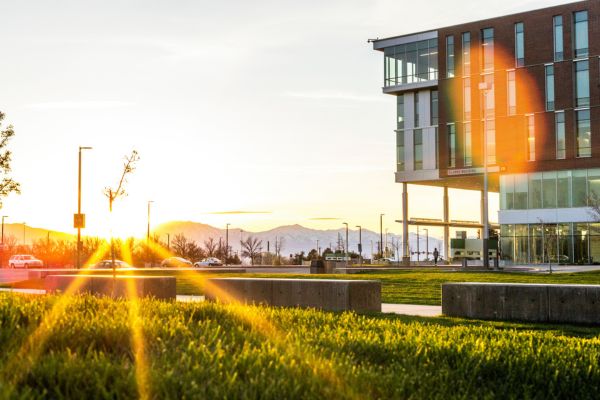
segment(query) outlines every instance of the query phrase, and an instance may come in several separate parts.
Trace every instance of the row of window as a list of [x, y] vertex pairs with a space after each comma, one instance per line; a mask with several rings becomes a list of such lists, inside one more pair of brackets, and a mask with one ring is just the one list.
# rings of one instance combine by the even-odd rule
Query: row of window
[[431, 39], [389, 47], [384, 49], [384, 87], [406, 84], [424, 82], [438, 79], [438, 47], [437, 39]]
[[504, 175], [500, 175], [500, 209], [507, 210], [583, 207], [594, 204], [595, 200], [600, 194], [600, 169], [589, 169], [569, 170], [529, 173]]
[[[439, 122], [439, 99], [437, 90], [432, 90], [430, 93], [429, 103], [430, 109], [430, 115], [429, 126], [437, 126]], [[396, 130], [400, 131], [405, 129], [405, 96], [402, 94], [397, 96], [397, 125]], [[423, 127], [420, 114], [420, 96], [419, 92], [413, 92], [413, 127]]]
[[543, 224], [509, 224], [501, 225], [500, 240], [500, 259], [517, 263], [560, 263], [564, 264], [577, 263], [598, 263], [600, 259], [600, 224], [594, 223], [571, 223]]
[[[578, 11], [573, 14], [573, 54], [574, 58], [583, 58], [589, 56], [588, 32], [588, 11]], [[494, 71], [494, 32], [493, 28], [486, 28], [481, 31], [482, 47], [481, 58], [482, 72]], [[554, 61], [564, 61], [563, 20], [562, 15], [553, 16], [554, 56]], [[515, 67], [523, 67], [525, 64], [525, 47], [524, 40], [525, 30], [523, 22], [519, 22], [514, 25], [515, 43]], [[463, 76], [467, 76], [471, 75], [471, 32], [465, 32], [461, 34], [462, 42], [462, 69]], [[446, 77], [449, 78], [455, 77], [455, 55], [454, 36], [449, 34], [446, 38]]]

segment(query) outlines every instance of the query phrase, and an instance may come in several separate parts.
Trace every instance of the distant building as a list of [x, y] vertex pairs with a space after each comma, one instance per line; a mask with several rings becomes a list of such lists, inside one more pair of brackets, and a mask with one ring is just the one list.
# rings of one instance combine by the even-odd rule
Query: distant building
[[[568, 263], [585, 263], [600, 262], [600, 226], [590, 214], [590, 196], [600, 193], [600, 0], [590, 0], [373, 41], [374, 49], [384, 52], [384, 70], [383, 93], [393, 95], [397, 104], [396, 130], [397, 148], [396, 182], [403, 184], [403, 234], [408, 237], [408, 224], [444, 226], [444, 253], [448, 254], [449, 228], [481, 228], [484, 221], [449, 221], [448, 188], [483, 190], [484, 133], [487, 137], [487, 161], [489, 176], [489, 191], [500, 193], [499, 221], [501, 256], [506, 262], [523, 263], [561, 262]], [[444, 219], [437, 221], [409, 220], [407, 183], [444, 187]], [[408, 248], [404, 246], [404, 256], [408, 257]]]

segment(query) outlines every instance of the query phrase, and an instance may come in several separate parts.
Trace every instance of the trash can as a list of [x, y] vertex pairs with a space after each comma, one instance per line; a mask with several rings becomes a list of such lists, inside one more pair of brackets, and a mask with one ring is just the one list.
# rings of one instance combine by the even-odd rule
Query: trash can
[[323, 260], [312, 260], [311, 262], [310, 269], [310, 273], [313, 274], [324, 274], [325, 272], [325, 266]]

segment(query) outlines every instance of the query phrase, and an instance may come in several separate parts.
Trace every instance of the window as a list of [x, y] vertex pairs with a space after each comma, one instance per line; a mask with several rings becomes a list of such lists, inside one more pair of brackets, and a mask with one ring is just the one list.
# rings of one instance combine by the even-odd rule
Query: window
[[550, 171], [548, 172], [543, 172], [542, 196], [543, 198], [543, 208], [557, 208], [557, 171]]
[[561, 15], [553, 16], [554, 34], [554, 61], [561, 61], [564, 59], [563, 46], [563, 20]]
[[546, 98], [546, 111], [553, 111], [554, 109], [555, 94], [554, 93], [554, 70], [553, 65], [545, 65], [545, 76]]
[[436, 39], [431, 39], [385, 48], [384, 53], [384, 87], [420, 82], [430, 80], [435, 80], [438, 78], [437, 49], [438, 44]]
[[556, 144], [556, 159], [565, 159], [566, 157], [565, 127], [565, 115], [563, 111], [555, 112], [555, 122]]
[[494, 71], [494, 32], [493, 28], [487, 28], [482, 30], [482, 44], [483, 48], [482, 53], [482, 63], [484, 71]]
[[431, 91], [430, 99], [431, 121], [430, 121], [432, 126], [438, 125], [439, 117], [439, 108], [438, 91], [436, 90], [432, 90], [434, 91]]
[[467, 76], [471, 74], [470, 66], [471, 62], [471, 53], [470, 49], [471, 41], [470, 32], [463, 32], [462, 35], [462, 75]]
[[397, 134], [397, 171], [404, 171], [405, 169], [405, 159], [404, 138], [405, 132], [403, 131], [398, 131]]
[[516, 67], [521, 67], [525, 65], [524, 58], [524, 26], [522, 22], [515, 24], [515, 63]]
[[483, 75], [482, 79], [485, 87], [482, 91], [482, 104], [484, 108], [484, 114], [486, 118], [494, 118], [495, 102], [495, 96], [494, 74], [489, 73], [484, 75]]
[[495, 131], [495, 119], [490, 119], [483, 122], [484, 128], [484, 132], [486, 132], [487, 146], [487, 161], [488, 165], [492, 165], [496, 163], [496, 154]]
[[588, 48], [588, 15], [587, 11], [580, 11], [574, 13], [574, 57], [577, 58], [583, 57], [587, 57], [589, 53]]
[[528, 174], [529, 180], [528, 197], [529, 201], [528, 208], [531, 209], [537, 209], [542, 208], [542, 173], [540, 172]]
[[465, 122], [464, 127], [464, 166], [472, 166], [472, 141], [471, 122]]
[[414, 127], [418, 127], [420, 126], [419, 113], [420, 115], [419, 104], [419, 92], [415, 92], [413, 97], [414, 101]]
[[589, 70], [589, 60], [583, 60], [575, 62], [575, 99], [576, 97], [575, 106], [578, 107], [582, 107], [589, 106], [590, 102]]
[[590, 110], [582, 110], [580, 111], [576, 111], [576, 123], [577, 145], [577, 157], [591, 157], [591, 143], [590, 120]]
[[446, 62], [447, 78], [451, 78], [455, 76], [454, 50], [454, 37], [451, 35], [446, 37]]
[[422, 129], [416, 129], [413, 131], [414, 137], [414, 170], [423, 170], [423, 136]]
[[571, 171], [557, 171], [557, 207], [562, 208], [571, 207]]
[[535, 161], [535, 126], [534, 115], [526, 115], [527, 122], [528, 142], [527, 147], [528, 145], [528, 161]]
[[471, 89], [470, 78], [464, 78], [463, 81], [463, 119], [466, 120], [470, 120], [471, 118]]
[[448, 140], [448, 167], [456, 167], [456, 137], [455, 124], [447, 124]]
[[507, 73], [507, 91], [508, 91], [507, 95], [508, 107], [507, 106], [508, 115], [515, 115], [517, 107], [516, 106], [516, 92], [515, 71], [510, 69]]
[[528, 179], [527, 174], [516, 174], [514, 182], [514, 209], [527, 209], [528, 199]]
[[404, 128], [405, 113], [404, 104], [404, 95], [401, 95], [397, 96], [397, 130], [403, 130]]

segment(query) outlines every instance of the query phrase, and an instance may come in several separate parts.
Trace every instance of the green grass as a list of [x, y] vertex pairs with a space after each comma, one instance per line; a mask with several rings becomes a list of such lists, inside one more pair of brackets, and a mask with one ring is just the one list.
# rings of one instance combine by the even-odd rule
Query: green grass
[[542, 326], [510, 323], [493, 323], [442, 318], [433, 319], [323, 312], [312, 310], [225, 306], [211, 303], [171, 303], [146, 300], [139, 303], [145, 362], [137, 364], [131, 334], [130, 303], [86, 296], [69, 298], [66, 309], [56, 315], [55, 324], [47, 324], [47, 334], [36, 338], [30, 351], [18, 356], [18, 350], [46, 317], [59, 298], [51, 296], [27, 296], [0, 292], [0, 398], [138, 398], [140, 389], [151, 398], [169, 399], [192, 398], [286, 399], [341, 398], [596, 398], [600, 387], [600, 328]]

